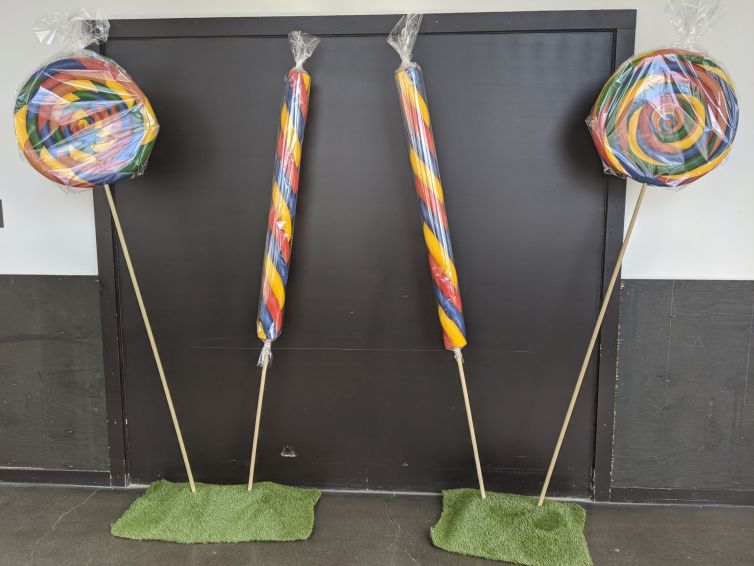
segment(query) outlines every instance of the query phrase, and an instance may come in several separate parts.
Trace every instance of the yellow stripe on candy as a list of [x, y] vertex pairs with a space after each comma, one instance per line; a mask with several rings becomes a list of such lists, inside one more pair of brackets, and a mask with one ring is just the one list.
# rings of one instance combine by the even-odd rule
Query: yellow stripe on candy
[[28, 133], [26, 129], [27, 112], [28, 106], [24, 105], [14, 114], [14, 127], [18, 143], [20, 148], [23, 149], [28, 140]]
[[302, 72], [302, 79], [304, 83], [305, 88], [309, 93], [310, 87], [311, 78], [308, 73], [304, 72], [303, 74]]
[[607, 134], [606, 130], [603, 136], [602, 145], [609, 162], [609, 166], [615, 171], [624, 175], [628, 175], [623, 165], [619, 162], [612, 149]]
[[110, 140], [92, 144], [92, 148], [96, 152], [103, 152], [109, 149], [117, 143], [117, 140], [111, 138]]
[[461, 348], [467, 344], [467, 342], [463, 334], [454, 322], [450, 319], [438, 304], [438, 312], [442, 328], [447, 336], [448, 336], [454, 348]]
[[264, 341], [265, 340], [267, 340], [267, 336], [264, 330], [264, 328], [260, 320], [257, 320], [257, 336]]
[[444, 198], [442, 188], [440, 181], [424, 162], [418, 155], [413, 147], [409, 147], [410, 160], [412, 168], [415, 174], [430, 191], [434, 194], [441, 204], [444, 202]]
[[68, 151], [69, 155], [75, 160], [81, 163], [91, 163], [96, 161], [96, 157], [94, 155], [87, 153], [81, 151], [72, 146], [69, 146]]
[[630, 148], [632, 152], [645, 162], [662, 168], [665, 164], [654, 159], [644, 152], [642, 148], [636, 143], [636, 140], [639, 135], [638, 128], [638, 123], [640, 115], [640, 111], [636, 111], [631, 117], [629, 121], [628, 142]]
[[442, 268], [444, 274], [452, 283], [455, 288], [458, 289], [458, 283], [457, 274], [453, 263], [446, 251], [441, 245], [429, 227], [423, 222], [424, 239], [430, 254], [438, 265]]
[[288, 240], [291, 241], [292, 237], [292, 221], [287, 203], [281, 194], [277, 182], [273, 182], [273, 192], [272, 197], [273, 205], [277, 218], [276, 222], [279, 228], [283, 230]]
[[273, 293], [276, 298], [281, 310], [283, 309], [285, 298], [285, 289], [282, 280], [269, 256], [265, 260], [265, 276]]
[[128, 108], [132, 107], [134, 103], [134, 95], [126, 89], [119, 83], [111, 80], [105, 81], [105, 85], [115, 93], [119, 95], [120, 99], [125, 103]]
[[424, 122], [428, 127], [431, 126], [430, 115], [426, 102], [419, 91], [410, 79], [405, 71], [402, 71], [399, 76], [399, 82], [406, 98], [416, 107]]
[[52, 173], [61, 178], [67, 179], [72, 184], [91, 185], [88, 182], [81, 179], [67, 167], [52, 156], [46, 148], [42, 148], [39, 157]]
[[156, 138], [159, 128], [152, 107], [146, 98], [142, 98], [143, 105], [141, 109], [141, 113], [143, 117], [144, 129], [144, 135], [141, 142], [141, 146], [151, 142]]
[[88, 80], [80, 79], [72, 79], [65, 82], [65, 84], [74, 87], [78, 90], [97, 91], [98, 89], [96, 85], [92, 82]]
[[675, 180], [679, 179], [683, 180], [701, 176], [705, 174], [717, 166], [728, 154], [732, 146], [728, 146], [719, 156], [695, 169], [684, 173], [669, 175], [664, 175], [665, 178]]
[[287, 105], [283, 104], [281, 111], [281, 122], [280, 126], [283, 136], [286, 149], [292, 154], [296, 168], [299, 167], [301, 156], [301, 145], [297, 137], [293, 121], [290, 116]]

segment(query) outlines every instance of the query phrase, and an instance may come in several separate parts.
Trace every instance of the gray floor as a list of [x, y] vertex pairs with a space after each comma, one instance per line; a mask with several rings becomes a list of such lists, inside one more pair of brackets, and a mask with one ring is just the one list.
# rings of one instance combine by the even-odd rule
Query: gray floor
[[[324, 494], [317, 508], [314, 534], [309, 541], [297, 543], [268, 543], [188, 545], [120, 540], [109, 536], [109, 526], [141, 492], [103, 489], [24, 486], [0, 486], [0, 566], [39, 565], [74, 566], [158, 564], [162, 566], [174, 565], [353, 565], [378, 566], [397, 565], [489, 565], [493, 562], [449, 554], [434, 548], [428, 539], [428, 528], [439, 518], [441, 499], [435, 496]], [[754, 562], [754, 508], [673, 506], [650, 506], [587, 504], [587, 537], [595, 566], [615, 565], [668, 566], [680, 565], [719, 566], [752, 566]]]

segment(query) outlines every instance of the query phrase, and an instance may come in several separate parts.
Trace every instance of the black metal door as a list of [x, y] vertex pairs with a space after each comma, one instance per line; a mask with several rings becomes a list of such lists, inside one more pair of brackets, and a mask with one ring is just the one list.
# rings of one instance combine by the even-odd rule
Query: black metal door
[[[162, 127], [147, 175], [116, 187], [118, 207], [161, 352], [197, 481], [243, 482], [247, 470], [259, 374], [256, 363], [260, 348], [254, 328], [282, 79], [292, 62], [284, 34], [289, 28], [328, 33], [307, 65], [313, 83], [284, 331], [274, 347], [262, 422], [257, 479], [312, 485], [376, 489], [434, 490], [477, 483], [458, 378], [451, 354], [443, 350], [393, 77], [399, 60], [384, 40], [393, 17], [117, 22], [104, 52], [127, 68], [151, 99]], [[424, 68], [467, 324], [466, 370], [488, 488], [534, 492], [541, 482], [600, 301], [607, 242], [621, 230], [607, 209], [622, 207], [622, 187], [612, 194], [582, 120], [615, 63], [616, 22], [632, 19], [633, 13], [574, 13], [553, 19], [553, 14], [428, 16], [413, 55]], [[131, 483], [184, 478], [179, 452], [127, 273], [118, 269], [126, 464]], [[553, 493], [585, 496], [592, 493], [598, 394], [596, 362], [588, 373], [555, 476]]]

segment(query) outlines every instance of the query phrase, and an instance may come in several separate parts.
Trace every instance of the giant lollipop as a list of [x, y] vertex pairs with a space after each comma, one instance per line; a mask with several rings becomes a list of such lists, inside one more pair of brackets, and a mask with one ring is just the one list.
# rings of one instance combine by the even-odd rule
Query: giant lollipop
[[75, 48], [35, 71], [18, 92], [14, 110], [15, 134], [23, 157], [41, 174], [64, 187], [81, 190], [103, 185], [138, 303], [160, 378], [192, 492], [195, 488], [192, 472], [168, 385], [109, 185], [142, 174], [145, 168], [158, 131], [158, 123], [148, 100], [130, 76], [113, 61], [83, 48], [88, 44], [106, 41], [109, 27], [107, 20], [93, 20], [85, 12], [54, 14], [44, 20], [49, 26], [47, 37], [61, 38], [70, 46]]
[[429, 264], [445, 347], [454, 353], [459, 373], [481, 496], [483, 500], [486, 495], [463, 365], [462, 348], [467, 344], [461, 300], [445, 208], [444, 199], [422, 72], [420, 66], [411, 60], [411, 54], [423, 16], [416, 14], [410, 14], [401, 18], [390, 34], [387, 42], [401, 55], [402, 63], [395, 73], [408, 145], [409, 157], [418, 197], [424, 239], [428, 250]]
[[606, 173], [630, 178], [643, 183], [587, 349], [570, 403], [568, 407], [539, 498], [539, 506], [543, 503], [562, 444], [622, 263], [648, 185], [662, 187], [681, 187], [698, 179], [719, 165], [729, 153], [736, 133], [739, 112], [735, 91], [728, 75], [720, 65], [707, 56], [693, 50], [693, 41], [706, 30], [722, 8], [721, 0], [667, 0], [667, 14], [682, 34], [681, 48], [656, 50], [633, 57], [622, 64], [604, 86], [587, 120], [589, 128]]
[[654, 186], [678, 187], [695, 181], [718, 165], [730, 151], [738, 121], [738, 109], [735, 91], [728, 75], [715, 61], [701, 54], [679, 49], [663, 49], [636, 56], [623, 63], [604, 87], [597, 100], [588, 121], [593, 140], [608, 172]]
[[114, 183], [140, 174], [145, 168], [158, 131], [158, 124], [148, 100], [128, 74], [113, 61], [89, 52], [82, 52], [47, 64], [33, 74], [19, 91], [16, 101], [14, 120], [16, 136], [24, 157], [40, 173], [54, 182], [73, 188], [90, 188]]
[[294, 222], [296, 214], [301, 154], [309, 103], [311, 77], [303, 68], [303, 64], [312, 54], [319, 42], [319, 38], [297, 31], [289, 33], [289, 41], [296, 64], [287, 74], [283, 99], [281, 107], [272, 184], [272, 194], [265, 247], [257, 322], [257, 336], [264, 343], [258, 363], [262, 370], [253, 437], [249, 476], [247, 487], [250, 492], [253, 486], [257, 446], [267, 370], [271, 357], [271, 343], [279, 337], [282, 330], [285, 293], [290, 264]]

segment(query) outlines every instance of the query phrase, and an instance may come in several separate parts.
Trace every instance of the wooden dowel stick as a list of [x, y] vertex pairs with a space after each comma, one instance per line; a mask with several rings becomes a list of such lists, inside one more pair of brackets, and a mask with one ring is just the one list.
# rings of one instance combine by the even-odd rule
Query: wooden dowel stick
[[472, 415], [463, 366], [463, 359], [460, 350], [455, 350], [455, 358], [457, 363], [462, 389], [469, 429], [473, 451], [478, 478], [481, 496], [482, 499], [486, 499], [486, 494], [482, 472], [478, 450]]
[[258, 440], [258, 436], [259, 432], [262, 408], [266, 377], [270, 356], [263, 353], [263, 361], [261, 378], [257, 406], [256, 416], [253, 437], [252, 451], [251, 455], [249, 476], [248, 483], [248, 491], [252, 491]]
[[109, 185], [105, 183], [104, 187], [113, 220], [139, 307], [158, 371], [179, 445], [192, 493], [197, 493], [187, 453], [163, 367], [146, 309], [142, 297], [118, 215]]
[[586, 354], [583, 361], [580, 371], [560, 432], [538, 501], [538, 506], [542, 506], [544, 501], [559, 454], [582, 384], [584, 377], [590, 362], [591, 358], [603, 321], [609, 303], [623, 262], [624, 256], [634, 228], [647, 188], [646, 182], [641, 188], [627, 231], [602, 303]]

